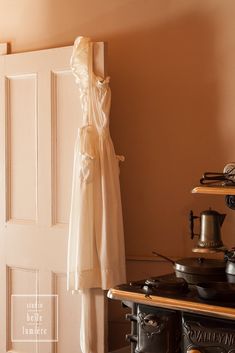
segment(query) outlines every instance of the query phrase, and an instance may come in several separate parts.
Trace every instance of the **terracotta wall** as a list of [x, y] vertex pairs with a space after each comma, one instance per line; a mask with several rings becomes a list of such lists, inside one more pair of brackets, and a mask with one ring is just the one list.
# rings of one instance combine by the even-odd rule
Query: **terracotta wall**
[[111, 78], [112, 97], [111, 130], [117, 152], [125, 154], [126, 160], [121, 167], [121, 178], [127, 255], [137, 257], [151, 257], [151, 251], [155, 249], [164, 254], [175, 257], [190, 255], [193, 244], [188, 235], [188, 213], [192, 208], [197, 214], [210, 206], [221, 212], [227, 212], [227, 218], [223, 227], [223, 240], [230, 246], [235, 245], [235, 212], [225, 207], [223, 196], [191, 195], [190, 190], [197, 185], [203, 171], [222, 171], [224, 165], [231, 161], [235, 161], [235, 99], [235, 43], [234, 39], [235, 27], [234, 15], [235, 4], [233, 0], [82, 0], [25, 0], [17, 1], [1, 0], [0, 5], [0, 42], [9, 41], [13, 52], [25, 51], [72, 44], [77, 35], [91, 36], [95, 40], [106, 40], [109, 46], [108, 67]]

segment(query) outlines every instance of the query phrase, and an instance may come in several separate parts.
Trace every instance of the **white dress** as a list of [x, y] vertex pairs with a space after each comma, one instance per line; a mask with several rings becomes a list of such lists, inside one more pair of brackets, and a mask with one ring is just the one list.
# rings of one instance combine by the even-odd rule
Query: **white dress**
[[[109, 130], [109, 116], [111, 100], [111, 92], [109, 86], [109, 78], [101, 78], [96, 76], [93, 71], [93, 45], [89, 38], [79, 37], [75, 40], [71, 61], [71, 67], [80, 91], [83, 116], [83, 126], [79, 129], [77, 139], [75, 144], [72, 189], [71, 206], [69, 226], [68, 253], [67, 262], [67, 289], [74, 291], [80, 290], [83, 296], [82, 303], [89, 303], [90, 288], [98, 288], [107, 289], [126, 281], [124, 240], [122, 214], [119, 179], [119, 161], [121, 157], [116, 156]], [[85, 308], [83, 308], [82, 325], [82, 342], [82, 349], [83, 353], [90, 353], [89, 339], [85, 339], [88, 328], [86, 324]], [[86, 307], [87, 314], [90, 308]]]

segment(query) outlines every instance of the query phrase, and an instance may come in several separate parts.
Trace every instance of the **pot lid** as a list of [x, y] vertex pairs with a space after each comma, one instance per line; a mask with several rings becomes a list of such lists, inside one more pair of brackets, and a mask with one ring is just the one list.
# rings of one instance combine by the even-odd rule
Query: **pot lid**
[[217, 274], [217, 275], [226, 273], [225, 272], [225, 268], [226, 264], [224, 260], [212, 259], [208, 259], [201, 257], [197, 258], [196, 257], [192, 258], [183, 258], [176, 261], [174, 266], [176, 271], [180, 271], [186, 273], [204, 275]]

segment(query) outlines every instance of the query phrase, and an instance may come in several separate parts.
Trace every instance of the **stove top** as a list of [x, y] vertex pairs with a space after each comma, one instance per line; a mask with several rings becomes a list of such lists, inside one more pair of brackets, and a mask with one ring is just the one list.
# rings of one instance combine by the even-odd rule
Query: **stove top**
[[227, 282], [226, 278], [221, 282], [207, 282], [195, 284], [187, 283], [185, 279], [176, 277], [175, 273], [165, 275], [120, 285], [110, 290], [107, 296], [113, 299], [129, 300], [135, 302], [144, 303], [150, 305], [183, 310], [190, 312], [199, 312], [215, 316], [235, 318], [235, 284]]
[[174, 295], [181, 296], [189, 292], [189, 288], [188, 284], [185, 279], [175, 277], [173, 273], [169, 275], [157, 277], [154, 277], [144, 280], [134, 282], [130, 282], [127, 286], [134, 290], [144, 294], [147, 296], [154, 295]]
[[212, 282], [208, 281], [203, 283], [193, 284], [188, 283], [184, 278], [175, 277], [177, 276], [173, 273], [165, 275], [149, 278], [149, 279], [132, 282], [118, 286], [119, 289], [132, 292], [144, 294], [146, 297], [157, 296], [181, 299], [199, 302], [205, 302], [222, 306], [235, 307], [235, 283], [227, 283], [226, 279], [222, 282]]

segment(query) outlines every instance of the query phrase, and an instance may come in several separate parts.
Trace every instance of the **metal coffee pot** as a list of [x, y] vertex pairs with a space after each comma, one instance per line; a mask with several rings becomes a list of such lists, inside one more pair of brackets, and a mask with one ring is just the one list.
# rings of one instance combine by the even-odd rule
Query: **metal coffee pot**
[[[221, 237], [221, 227], [227, 214], [221, 214], [215, 210], [209, 209], [201, 212], [200, 216], [194, 216], [192, 211], [190, 211], [190, 215], [189, 220], [190, 218], [191, 239], [193, 239], [195, 235], [199, 236], [198, 242], [196, 247], [192, 249], [193, 252], [208, 253], [217, 252], [227, 250], [223, 243]], [[200, 219], [200, 234], [194, 234], [194, 219]]]

